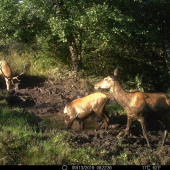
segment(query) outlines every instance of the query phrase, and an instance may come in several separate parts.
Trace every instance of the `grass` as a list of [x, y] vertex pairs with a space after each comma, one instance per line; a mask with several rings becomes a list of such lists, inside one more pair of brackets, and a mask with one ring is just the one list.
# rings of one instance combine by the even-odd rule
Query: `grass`
[[126, 114], [124, 108], [118, 104], [117, 103], [115, 104], [111, 104], [107, 106], [107, 111], [110, 113], [116, 112], [120, 115], [125, 115]]
[[34, 124], [30, 124], [30, 119], [33, 119], [32, 115], [26, 113], [22, 113], [22, 109], [16, 108], [15, 111], [11, 111], [11, 109], [7, 107], [0, 109], [0, 165], [20, 165], [24, 164], [29, 165], [60, 165], [65, 164], [69, 165], [76, 164], [76, 165], [81, 164], [103, 164], [104, 162], [98, 158], [95, 158], [94, 155], [95, 151], [89, 146], [87, 149], [73, 146], [69, 143], [72, 140], [66, 131], [60, 131], [56, 129], [47, 132], [47, 131], [43, 132], [42, 129], [37, 133], [34, 127]]

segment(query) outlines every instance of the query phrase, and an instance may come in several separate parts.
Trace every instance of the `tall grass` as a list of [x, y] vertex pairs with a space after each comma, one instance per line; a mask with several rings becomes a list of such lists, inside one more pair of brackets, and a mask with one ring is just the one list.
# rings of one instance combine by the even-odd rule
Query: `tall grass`
[[[71, 71], [68, 66], [69, 65], [64, 65], [58, 58], [47, 56], [48, 55], [42, 52], [35, 52], [31, 50], [22, 50], [22, 53], [17, 51], [17, 50], [12, 49], [8, 49], [8, 52], [4, 51], [0, 51], [0, 61], [2, 60], [6, 60], [9, 64], [11, 68], [14, 75], [16, 75], [20, 73], [25, 69], [26, 73], [25, 74], [32, 76], [45, 76], [50, 78], [56, 81], [59, 79], [64, 79], [70, 77], [74, 77], [76, 76], [74, 71]], [[79, 75], [82, 75], [82, 72], [80, 72]]]
[[47, 75], [49, 71], [50, 70], [55, 67], [54, 66], [56, 61], [53, 59], [41, 57], [40, 55], [36, 55], [32, 52], [27, 51], [29, 50], [24, 50], [21, 54], [14, 50], [10, 49], [9, 48], [10, 53], [9, 51], [8, 54], [4, 52], [1, 52], [0, 59], [0, 60], [4, 60], [8, 61], [9, 64], [14, 74], [17, 74], [23, 71], [24, 67], [26, 68], [27, 74], [32, 75]]

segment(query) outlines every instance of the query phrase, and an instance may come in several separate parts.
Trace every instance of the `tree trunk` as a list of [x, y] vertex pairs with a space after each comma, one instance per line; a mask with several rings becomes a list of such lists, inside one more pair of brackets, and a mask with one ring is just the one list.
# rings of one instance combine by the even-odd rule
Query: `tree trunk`
[[73, 71], [77, 72], [75, 73], [79, 72], [81, 63], [81, 57], [78, 51], [78, 49], [76, 45], [75, 41], [71, 41], [73, 42], [70, 42], [69, 47], [71, 55], [72, 63], [72, 67]]
[[168, 70], [169, 81], [168, 81], [170, 84], [170, 43], [169, 42], [165, 40], [164, 43], [164, 55], [166, 63]]

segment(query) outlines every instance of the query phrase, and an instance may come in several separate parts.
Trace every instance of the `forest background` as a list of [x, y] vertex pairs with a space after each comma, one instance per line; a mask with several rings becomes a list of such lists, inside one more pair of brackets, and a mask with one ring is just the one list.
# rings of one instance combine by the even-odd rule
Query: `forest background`
[[169, 32], [170, 28], [170, 2], [167, 0], [70, 0], [25, 0], [21, 2], [17, 0], [2, 0], [0, 4], [0, 57], [12, 63], [17, 65], [16, 71], [21, 68], [15, 63], [22, 63], [30, 68], [30, 74], [52, 74], [60, 77], [59, 70], [62, 72], [65, 67], [68, 67], [68, 72], [81, 73], [82, 76], [107, 76], [107, 70], [113, 71], [118, 65], [121, 70], [120, 79], [125, 89], [136, 89], [147, 92], [168, 92], [170, 80], [170, 36]]

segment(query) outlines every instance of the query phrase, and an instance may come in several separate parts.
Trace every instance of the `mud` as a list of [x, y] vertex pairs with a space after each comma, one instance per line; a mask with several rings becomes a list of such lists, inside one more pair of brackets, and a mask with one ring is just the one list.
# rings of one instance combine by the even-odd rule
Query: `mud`
[[[164, 128], [159, 122], [148, 122], [148, 133], [152, 149], [148, 148], [146, 141], [142, 134], [141, 126], [140, 126], [139, 122], [132, 123], [132, 127], [129, 135], [125, 137], [120, 138], [118, 135], [121, 130], [125, 129], [126, 125], [126, 116], [120, 116], [115, 113], [111, 113], [111, 122], [109, 126], [109, 130], [105, 131], [102, 127], [98, 129], [96, 127], [97, 124], [101, 123], [101, 120], [96, 117], [89, 118], [84, 126], [88, 127], [88, 121], [93, 122], [94, 118], [96, 122], [97, 122], [95, 126], [87, 130], [77, 131], [76, 127], [68, 131], [68, 133], [71, 137], [70, 143], [75, 146], [75, 144], [86, 148], [90, 146], [94, 148], [97, 151], [93, 154], [102, 158], [100, 159], [107, 159], [108, 162], [117, 164], [121, 164], [125, 161], [122, 156], [124, 153], [127, 164], [145, 164], [170, 165], [170, 134], [167, 138], [165, 144], [161, 149], [161, 152], [159, 152]], [[39, 116], [49, 116], [53, 117], [58, 116], [64, 120], [63, 111], [64, 107], [64, 103], [61, 99], [60, 94], [62, 94], [68, 97], [73, 97], [75, 93], [72, 87], [72, 80], [68, 80], [65, 82], [58, 82], [52, 83], [51, 81], [43, 79], [42, 78], [38, 79], [32, 78], [32, 79], [27, 77], [20, 83], [18, 87], [13, 88], [10, 92], [11, 96], [9, 102], [12, 106], [16, 105], [21, 107], [27, 110], [32, 114]], [[80, 93], [82, 92], [83, 88], [77, 85]], [[61, 131], [66, 128], [64, 126], [57, 130]], [[114, 99], [112, 98], [110, 103], [115, 103]], [[112, 157], [113, 156], [117, 157], [117, 159], [113, 160]], [[99, 154], [98, 150], [104, 150]], [[89, 94], [94, 92], [91, 88], [91, 92]]]

